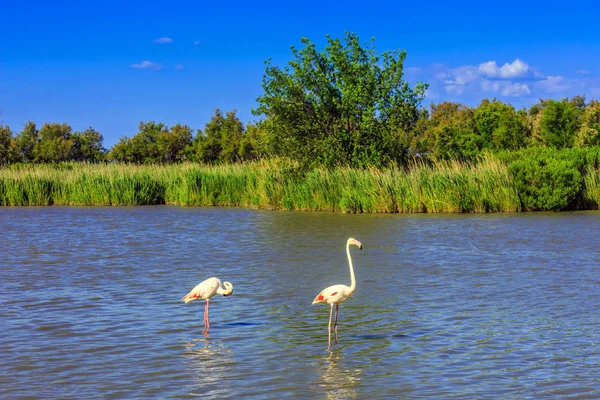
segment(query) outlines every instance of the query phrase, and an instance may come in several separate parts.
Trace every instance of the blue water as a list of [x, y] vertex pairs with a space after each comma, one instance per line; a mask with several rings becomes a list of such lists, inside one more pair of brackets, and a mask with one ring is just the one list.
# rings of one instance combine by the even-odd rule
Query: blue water
[[[356, 215], [255, 211], [220, 208], [184, 208], [157, 206], [129, 208], [0, 208], [0, 398], [264, 398], [536, 398], [600, 398], [600, 238], [600, 212], [469, 215]], [[357, 292], [340, 307], [339, 344], [327, 350], [328, 305], [310, 305], [320, 290], [335, 283], [350, 284], [344, 245], [351, 235], [363, 243], [364, 251], [352, 250], [357, 279]], [[212, 300], [210, 335], [202, 335], [204, 302], [180, 303], [180, 298], [201, 281], [213, 275], [233, 283], [234, 295]]]

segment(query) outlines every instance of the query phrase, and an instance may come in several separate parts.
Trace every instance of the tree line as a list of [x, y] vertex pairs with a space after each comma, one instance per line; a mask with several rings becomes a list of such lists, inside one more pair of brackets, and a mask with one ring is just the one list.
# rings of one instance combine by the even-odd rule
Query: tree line
[[[176, 163], [186, 161], [209, 163], [232, 163], [276, 156], [288, 157], [307, 163], [331, 164], [352, 164], [352, 155], [334, 154], [335, 147], [304, 149], [315, 145], [294, 146], [276, 140], [277, 136], [269, 133], [269, 120], [244, 125], [234, 110], [223, 114], [218, 108], [203, 130], [194, 130], [186, 125], [177, 124], [171, 127], [154, 121], [140, 122], [137, 133], [129, 137], [122, 137], [109, 151], [103, 147], [103, 135], [91, 127], [81, 132], [76, 132], [66, 123], [44, 123], [39, 130], [34, 122], [28, 122], [20, 133], [15, 133], [6, 125], [0, 126], [0, 163], [56, 163], [66, 161], [102, 162], [111, 161], [140, 164], [163, 163]], [[543, 100], [527, 109], [516, 110], [512, 105], [496, 100], [484, 99], [476, 108], [448, 101], [430, 105], [429, 109], [420, 109], [412, 122], [412, 128], [399, 132], [394, 142], [382, 145], [387, 151], [371, 154], [365, 160], [359, 159], [361, 165], [383, 166], [392, 161], [402, 164], [415, 157], [438, 159], [473, 159], [484, 151], [511, 151], [537, 146], [559, 149], [600, 145], [600, 102], [593, 100], [586, 103], [584, 97], [577, 96], [570, 99], [555, 100], [551, 99]], [[379, 136], [380, 141], [389, 140]]]
[[276, 156], [288, 158], [307, 166], [327, 166], [347, 165], [352, 167], [402, 165], [414, 158], [472, 160], [483, 152], [512, 151], [538, 146], [559, 149], [600, 145], [600, 102], [593, 100], [587, 102], [584, 96], [562, 99], [543, 99], [526, 109], [516, 109], [510, 104], [494, 99], [485, 99], [475, 107], [447, 101], [423, 107], [427, 85], [419, 82], [412, 87], [403, 79], [403, 67], [407, 52], [397, 50], [378, 53], [373, 42], [362, 45], [355, 34], [347, 32], [344, 39], [327, 37], [327, 45], [321, 51], [308, 39], [302, 38], [302, 49], [292, 48], [292, 58], [283, 69], [267, 59], [262, 85], [264, 92], [257, 100], [258, 106], [253, 111], [259, 122], [244, 125], [236, 115], [236, 110], [223, 113], [218, 109], [202, 131], [179, 124], [170, 127], [160, 122], [141, 122], [136, 133], [129, 137], [123, 137], [109, 150], [103, 148], [103, 136], [91, 127], [83, 132], [74, 132], [68, 124], [45, 123], [39, 130], [34, 122], [28, 122], [20, 133], [14, 133], [8, 126], [0, 125], [0, 164], [15, 163], [52, 163], [66, 161], [104, 162], [111, 161], [140, 164], [190, 161], [206, 163], [232, 163]]

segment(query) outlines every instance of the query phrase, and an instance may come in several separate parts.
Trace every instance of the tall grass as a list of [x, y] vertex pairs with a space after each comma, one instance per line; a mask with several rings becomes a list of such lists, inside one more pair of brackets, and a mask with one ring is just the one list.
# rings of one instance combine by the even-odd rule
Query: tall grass
[[596, 210], [600, 208], [600, 167], [588, 166], [586, 173], [584, 176], [583, 204], [584, 209], [591, 209]]
[[80, 164], [23, 166], [0, 169], [0, 205], [9, 206], [56, 205], [71, 205], [94, 206], [171, 204], [185, 206], [238, 206], [251, 208], [348, 212], [406, 213], [421, 212], [491, 212], [520, 210], [519, 198], [512, 184], [505, 164], [489, 156], [472, 165], [453, 161], [430, 164], [415, 161], [407, 168], [392, 167], [385, 169], [354, 169], [345, 167], [304, 171], [293, 163], [280, 159], [243, 164], [212, 166], [193, 164], [140, 166], [121, 164], [96, 165]]

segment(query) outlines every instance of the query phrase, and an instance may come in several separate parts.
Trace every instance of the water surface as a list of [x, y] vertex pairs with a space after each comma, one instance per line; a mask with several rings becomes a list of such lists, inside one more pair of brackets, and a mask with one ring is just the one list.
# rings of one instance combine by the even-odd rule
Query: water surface
[[[0, 397], [79, 398], [338, 398], [600, 398], [600, 335], [600, 212], [472, 215], [347, 215], [339, 214], [253, 211], [229, 208], [184, 208], [158, 206], [129, 208], [0, 208]], [[339, 344], [327, 350], [328, 305], [310, 305], [315, 296], [328, 285], [350, 282], [344, 245], [350, 235], [363, 242], [364, 251], [352, 250], [358, 283], [356, 293], [340, 307]], [[179, 301], [195, 284], [212, 275], [234, 283], [234, 296], [216, 298], [211, 303], [211, 328], [209, 336], [202, 335], [203, 302], [183, 304]]]

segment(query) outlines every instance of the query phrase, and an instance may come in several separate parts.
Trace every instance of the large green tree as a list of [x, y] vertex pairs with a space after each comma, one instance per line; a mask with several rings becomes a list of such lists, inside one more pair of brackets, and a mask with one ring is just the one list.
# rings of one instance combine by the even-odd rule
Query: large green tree
[[157, 123], [153, 121], [139, 123], [138, 129], [138, 133], [131, 138], [125, 137], [120, 138], [119, 142], [113, 146], [107, 158], [117, 161], [140, 164], [147, 163], [160, 163], [162, 160], [158, 144], [159, 138], [164, 132], [168, 132], [168, 127], [162, 123]]
[[205, 126], [204, 132], [200, 131], [197, 136], [195, 144], [196, 160], [208, 163], [221, 162], [234, 162], [242, 160], [241, 154], [241, 150], [248, 152], [248, 149], [243, 149], [244, 144], [243, 141], [245, 131], [244, 126], [240, 119], [236, 115], [236, 110], [228, 112], [224, 115], [219, 109], [215, 109], [215, 114]]
[[156, 144], [158, 148], [158, 153], [160, 157], [160, 161], [164, 163], [170, 163], [181, 162], [186, 159], [186, 150], [192, 143], [192, 129], [186, 125], [177, 124], [163, 131], [158, 136]]
[[420, 83], [411, 88], [403, 78], [403, 69], [406, 53], [400, 50], [386, 51], [379, 55], [372, 40], [369, 46], [362, 47], [357, 35], [347, 32], [344, 41], [327, 36], [327, 45], [324, 51], [318, 51], [315, 44], [305, 37], [301, 39], [303, 49], [292, 48], [293, 58], [283, 70], [267, 61], [263, 84], [264, 94], [257, 99], [259, 106], [253, 111], [255, 115], [265, 117], [261, 124], [270, 137], [268, 141], [274, 153], [296, 159], [304, 163], [322, 163], [326, 165], [344, 164], [357, 166], [372, 165], [382, 165], [402, 158], [406, 153], [404, 137], [418, 119], [418, 108], [424, 97], [426, 85]]
[[517, 112], [512, 105], [504, 103], [495, 99], [491, 101], [484, 99], [475, 110], [474, 114], [475, 124], [477, 129], [486, 148], [514, 150], [522, 148], [526, 145], [528, 138], [526, 126], [526, 114]]
[[21, 162], [35, 162], [36, 158], [34, 153], [34, 149], [39, 141], [40, 140], [39, 133], [35, 123], [31, 121], [28, 121], [21, 132], [14, 138], [14, 151], [17, 160]]
[[486, 142], [478, 133], [475, 126], [474, 113], [473, 109], [465, 105], [458, 103], [446, 101], [436, 104], [431, 104], [430, 118], [424, 131], [421, 141], [421, 149], [430, 157], [435, 159], [450, 158], [471, 158], [478, 154], [485, 146]]
[[580, 119], [584, 111], [582, 104], [582, 97], [578, 96], [571, 100], [565, 99], [559, 101], [551, 99], [541, 100], [539, 107], [531, 106], [530, 112], [533, 116], [534, 139], [544, 145], [559, 149], [572, 147], [575, 142], [575, 138], [576, 134], [579, 129]]
[[106, 151], [103, 146], [103, 135], [90, 127], [88, 129], [82, 132], [75, 132], [72, 136], [73, 145], [70, 159], [76, 161], [82, 161], [95, 163], [103, 160]]
[[57, 123], [44, 123], [39, 132], [39, 140], [35, 145], [33, 151], [35, 157], [35, 161], [45, 163], [60, 162], [67, 161], [71, 159], [73, 143], [72, 136], [72, 128], [65, 123], [61, 124]]

